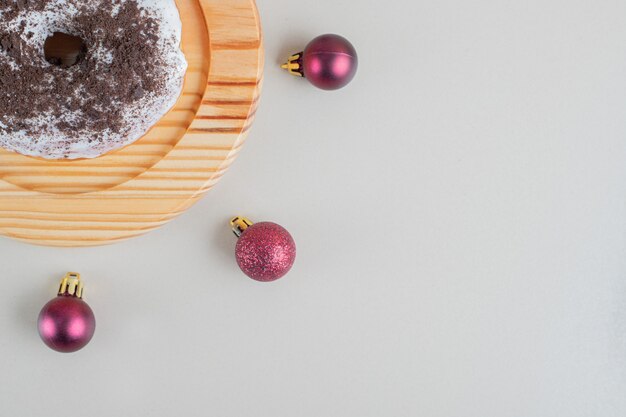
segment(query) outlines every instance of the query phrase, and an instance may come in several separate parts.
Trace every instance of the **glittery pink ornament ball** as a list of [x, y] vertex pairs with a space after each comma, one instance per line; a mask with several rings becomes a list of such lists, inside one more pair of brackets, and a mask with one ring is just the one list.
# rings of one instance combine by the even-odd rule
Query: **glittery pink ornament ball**
[[244, 273], [254, 280], [265, 282], [275, 281], [287, 274], [294, 264], [296, 256], [296, 246], [294, 240], [287, 230], [277, 224], [269, 222], [263, 222], [254, 224], [246, 229], [239, 238], [236, 247], [236, 257], [238, 265]]
[[44, 306], [40, 313], [38, 321], [38, 328], [41, 338], [48, 347], [59, 352], [68, 353], [78, 351], [88, 344], [95, 332], [95, 317], [93, 312], [89, 306], [81, 299], [73, 296], [64, 295], [60, 295], [49, 302]]

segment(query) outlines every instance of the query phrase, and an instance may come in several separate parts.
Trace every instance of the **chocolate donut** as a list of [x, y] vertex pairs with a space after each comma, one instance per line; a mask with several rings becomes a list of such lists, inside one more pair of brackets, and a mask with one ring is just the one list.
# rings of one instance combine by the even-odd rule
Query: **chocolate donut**
[[[173, 107], [181, 92], [187, 64], [180, 47], [182, 26], [174, 0], [3, 0], [0, 4], [0, 147], [26, 155], [51, 159], [93, 158], [132, 143], [142, 136]], [[59, 39], [74, 52], [61, 57], [54, 48]]]

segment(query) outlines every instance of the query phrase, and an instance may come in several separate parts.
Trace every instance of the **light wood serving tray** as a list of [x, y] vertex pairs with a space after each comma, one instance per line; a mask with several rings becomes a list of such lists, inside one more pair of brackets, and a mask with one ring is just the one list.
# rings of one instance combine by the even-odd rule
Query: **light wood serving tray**
[[254, 116], [259, 97], [264, 58], [259, 17], [254, 0], [177, 0], [183, 23], [182, 47], [189, 64], [183, 92], [175, 107], [139, 141], [123, 149], [92, 160], [64, 161], [48, 161], [24, 156], [0, 149], [0, 234], [35, 244], [57, 246], [93, 246], [115, 242], [148, 232], [169, 221], [187, 209], [217, 182], [234, 160], [246, 137]]

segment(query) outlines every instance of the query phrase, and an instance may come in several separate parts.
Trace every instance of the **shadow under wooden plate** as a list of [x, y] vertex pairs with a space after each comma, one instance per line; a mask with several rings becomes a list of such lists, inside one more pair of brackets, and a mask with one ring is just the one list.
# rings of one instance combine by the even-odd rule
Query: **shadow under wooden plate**
[[216, 183], [232, 162], [246, 137], [257, 106], [262, 78], [263, 52], [260, 23], [254, 0], [177, 0], [183, 23], [182, 47], [189, 64], [183, 92], [175, 107], [165, 116], [141, 139], [128, 147], [92, 160], [64, 161], [48, 161], [24, 156], [0, 149], [0, 233], [31, 243], [58, 246], [92, 246], [123, 240], [149, 231], [167, 222], [188, 208]]

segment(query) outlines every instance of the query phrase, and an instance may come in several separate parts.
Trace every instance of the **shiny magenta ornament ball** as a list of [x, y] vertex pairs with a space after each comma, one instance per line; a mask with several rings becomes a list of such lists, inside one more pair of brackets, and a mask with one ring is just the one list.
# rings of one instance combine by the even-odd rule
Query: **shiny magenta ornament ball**
[[263, 282], [269, 282], [277, 280], [287, 274], [294, 264], [296, 256], [296, 246], [294, 240], [287, 230], [277, 224], [269, 222], [254, 223], [243, 217], [236, 217], [231, 220], [231, 225], [235, 234], [238, 238], [235, 251], [237, 263], [243, 272], [252, 279]]
[[344, 87], [352, 81], [356, 74], [358, 67], [358, 57], [354, 46], [346, 39], [341, 36], [333, 34], [326, 34], [316, 38], [307, 45], [304, 51], [290, 57], [287, 63], [281, 66], [292, 74], [305, 78], [318, 88], [326, 90], [336, 90]]
[[60, 289], [57, 297], [46, 304], [39, 314], [38, 325], [39, 334], [46, 345], [56, 351], [64, 353], [76, 352], [86, 346], [93, 337], [95, 330], [95, 317], [93, 311], [82, 299], [82, 282], [80, 282], [80, 275], [75, 273], [68, 273], [61, 282]]

